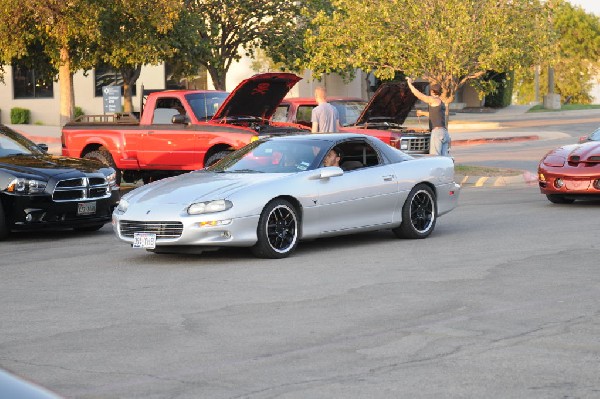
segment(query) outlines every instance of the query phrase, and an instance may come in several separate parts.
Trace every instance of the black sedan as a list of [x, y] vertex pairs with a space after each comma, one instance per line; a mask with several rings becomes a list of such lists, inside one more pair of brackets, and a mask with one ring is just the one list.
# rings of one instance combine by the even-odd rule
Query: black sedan
[[116, 182], [115, 170], [95, 161], [55, 156], [46, 153], [44, 146], [36, 144], [8, 127], [0, 125], [0, 239], [4, 238], [13, 230], [26, 230], [50, 227], [65, 227], [83, 231], [96, 231], [111, 220], [111, 214], [119, 199], [119, 188]]

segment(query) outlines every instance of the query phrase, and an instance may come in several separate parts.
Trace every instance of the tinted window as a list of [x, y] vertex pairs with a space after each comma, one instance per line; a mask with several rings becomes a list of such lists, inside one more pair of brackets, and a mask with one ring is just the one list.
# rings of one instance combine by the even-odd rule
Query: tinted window
[[221, 106], [230, 93], [223, 92], [215, 92], [213, 93], [201, 93], [186, 95], [186, 99], [191, 107], [195, 116], [199, 120], [207, 120], [213, 117], [214, 115]]
[[53, 82], [51, 77], [40, 76], [41, 74], [36, 73], [36, 70], [28, 68], [22, 65], [15, 64], [12, 69], [13, 71], [13, 79], [14, 97], [15, 99], [26, 98], [53, 98]]
[[[121, 86], [121, 90], [123, 93], [123, 79], [121, 73], [115, 70], [111, 67], [104, 65], [100, 65], [95, 68], [94, 78], [95, 82], [95, 97], [102, 97], [102, 87], [107, 86]], [[132, 94], [136, 96], [136, 86], [138, 85], [133, 85], [132, 90]]]

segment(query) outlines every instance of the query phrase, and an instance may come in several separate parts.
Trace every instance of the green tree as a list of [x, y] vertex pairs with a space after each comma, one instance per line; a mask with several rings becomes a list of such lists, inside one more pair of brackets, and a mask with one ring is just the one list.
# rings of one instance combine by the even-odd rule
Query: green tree
[[96, 41], [99, 35], [98, 18], [101, 7], [102, 0], [0, 0], [0, 14], [2, 18], [0, 25], [0, 64], [10, 64], [15, 60], [29, 57], [30, 61], [36, 59], [36, 55], [30, 51], [40, 46], [43, 51], [39, 58], [47, 57], [58, 72], [60, 83], [60, 117], [61, 125], [73, 118], [74, 109], [73, 72], [91, 67], [90, 44]]
[[100, 29], [101, 35], [96, 46], [96, 56], [99, 61], [111, 66], [116, 70], [120, 72], [123, 79], [124, 103], [124, 112], [133, 112], [132, 95], [132, 89], [140, 75], [142, 66], [150, 64], [157, 65], [175, 54], [175, 47], [178, 42], [177, 33], [185, 33], [174, 29], [183, 11], [182, 3], [178, 0], [136, 0], [134, 8], [129, 0], [112, 0], [104, 2], [104, 7], [100, 14]]
[[187, 5], [190, 18], [189, 22], [195, 33], [195, 42], [184, 44], [180, 49], [182, 57], [186, 57], [187, 64], [193, 66], [200, 64], [206, 68], [216, 89], [226, 90], [226, 74], [233, 62], [241, 59], [242, 55], [252, 56], [257, 48], [267, 46], [275, 39], [291, 33], [290, 29], [294, 26], [295, 17], [299, 12], [299, 3], [293, 0], [188, 0]]
[[[539, 89], [541, 93], [548, 93], [548, 81], [547, 74], [549, 65], [553, 65], [555, 86], [554, 91], [564, 99], [568, 97], [572, 103], [589, 104], [592, 100], [590, 93], [594, 77], [600, 73], [600, 18], [584, 11], [581, 7], [573, 5], [566, 1], [556, 0], [553, 3], [553, 27], [557, 37], [557, 44], [553, 56], [547, 63], [543, 63], [540, 67]], [[528, 103], [534, 101], [534, 67], [517, 70], [517, 101], [521, 103]]]
[[488, 70], [507, 71], [521, 65], [531, 65], [544, 57], [549, 48], [548, 7], [537, 0], [332, 0], [335, 10], [332, 14], [321, 11], [313, 22], [318, 27], [309, 33], [306, 43], [311, 59], [308, 66], [318, 73], [326, 73], [353, 68], [375, 71], [376, 76], [385, 79], [391, 79], [398, 70], [410, 76], [421, 77], [442, 87], [442, 100], [447, 104], [452, 102], [458, 89], [468, 82], [481, 78]]

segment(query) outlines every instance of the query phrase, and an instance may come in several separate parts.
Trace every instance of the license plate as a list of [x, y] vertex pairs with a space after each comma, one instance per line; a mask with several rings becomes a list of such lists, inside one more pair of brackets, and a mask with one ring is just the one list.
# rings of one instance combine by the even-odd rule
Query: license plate
[[78, 203], [77, 214], [78, 215], [88, 215], [95, 214], [96, 212], [96, 202], [94, 201], [95, 202]]
[[140, 233], [136, 232], [134, 235], [134, 241], [132, 245], [135, 248], [139, 248], [154, 249], [156, 246], [156, 233]]

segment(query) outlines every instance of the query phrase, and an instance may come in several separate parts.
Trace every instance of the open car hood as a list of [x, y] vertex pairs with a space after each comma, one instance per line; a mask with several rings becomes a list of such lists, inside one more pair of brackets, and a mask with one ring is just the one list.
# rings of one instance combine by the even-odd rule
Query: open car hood
[[[382, 122], [392, 122], [400, 125], [403, 124], [410, 111], [413, 107], [417, 100], [416, 96], [412, 93], [406, 82], [392, 82], [382, 84], [375, 93], [357, 120], [355, 125], [363, 125], [367, 123]], [[417, 82], [413, 85], [422, 92], [429, 83], [423, 82]]]
[[250, 78], [244, 80], [234, 89], [214, 115], [212, 120], [233, 117], [255, 117], [269, 119], [273, 114], [280, 103], [290, 90], [301, 78], [291, 73], [265, 73], [255, 75]]

